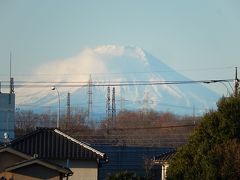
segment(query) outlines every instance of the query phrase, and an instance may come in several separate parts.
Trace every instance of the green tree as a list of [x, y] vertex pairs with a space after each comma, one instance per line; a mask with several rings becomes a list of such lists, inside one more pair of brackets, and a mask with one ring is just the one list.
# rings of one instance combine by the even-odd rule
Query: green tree
[[211, 111], [204, 115], [200, 124], [194, 131], [192, 135], [190, 136], [188, 144], [179, 149], [175, 155], [170, 162], [167, 175], [169, 179], [239, 179], [240, 175], [239, 173], [240, 157], [240, 109], [240, 99], [235, 97], [223, 97], [218, 102], [216, 111]]

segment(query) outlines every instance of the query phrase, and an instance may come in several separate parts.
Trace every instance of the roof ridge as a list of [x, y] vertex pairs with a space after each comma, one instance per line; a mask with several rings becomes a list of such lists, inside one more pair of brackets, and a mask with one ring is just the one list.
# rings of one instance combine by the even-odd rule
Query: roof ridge
[[84, 147], [85, 148], [86, 148], [91, 151], [94, 152], [99, 155], [102, 156], [102, 159], [105, 155], [106, 154], [99, 151], [84, 143], [80, 141], [79, 141], [72, 137], [68, 135], [57, 129], [54, 129], [54, 133], [55, 132], [67, 138], [68, 139], [69, 139], [74, 142]]
[[[104, 159], [106, 158], [106, 154], [92, 147], [86, 143], [79, 141], [68, 135], [56, 128], [38, 128], [38, 129], [13, 140], [8, 144], [9, 147], [13, 147], [19, 150], [21, 150], [20, 149], [26, 153], [34, 154], [33, 150], [29, 150], [29, 152], [26, 151], [26, 149], [24, 150], [18, 145], [24, 143], [24, 147], [25, 146], [27, 146], [27, 144], [23, 142], [25, 142], [26, 139], [32, 138], [36, 140], [36, 138], [44, 138], [46, 137], [48, 139], [53, 136], [58, 136], [62, 137], [63, 140], [66, 140], [72, 144], [74, 144], [81, 147], [81, 148], [85, 150], [80, 150], [83, 151], [88, 151], [90, 155], [80, 155], [82, 159], [83, 157], [86, 158], [97, 158]], [[53, 152], [50, 150], [48, 150], [43, 152], [42, 149], [34, 150], [35, 151], [36, 151], [41, 154], [40, 157], [51, 156], [51, 157], [54, 155], [50, 154]], [[79, 156], [77, 155], [68, 155], [70, 154], [67, 155], [73, 158], [75, 158]], [[45, 141], [42, 143], [50, 143], [53, 141], [45, 142]], [[65, 146], [63, 145], [67, 146], [67, 144], [62, 145]], [[57, 155], [57, 157], [59, 156], [61, 155]], [[38, 137], [36, 136], [41, 135]], [[46, 135], [47, 133], [47, 137]], [[47, 152], [47, 156], [46, 154]]]
[[36, 128], [36, 129], [30, 132], [23, 135], [12, 140], [9, 144], [11, 144], [15, 142], [19, 141], [25, 138], [34, 135], [32, 134], [36, 134], [42, 131], [42, 129], [38, 128]]
[[53, 131], [58, 128], [54, 128], [42, 127], [36, 127], [36, 129], [19, 137], [16, 138], [11, 141], [10, 144], [13, 142], [13, 143], [17, 141], [21, 140], [25, 138], [41, 132], [44, 131]]

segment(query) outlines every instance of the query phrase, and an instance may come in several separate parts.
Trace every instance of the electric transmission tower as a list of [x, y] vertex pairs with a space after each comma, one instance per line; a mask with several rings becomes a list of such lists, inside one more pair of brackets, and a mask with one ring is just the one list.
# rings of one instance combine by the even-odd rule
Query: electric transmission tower
[[111, 118], [111, 113], [110, 100], [111, 102], [110, 95], [110, 88], [108, 85], [107, 89], [107, 93], [106, 106], [106, 116], [108, 120]]
[[143, 105], [143, 113], [146, 115], [148, 113], [149, 109], [149, 96], [148, 92], [145, 92], [144, 96]]
[[67, 122], [66, 127], [67, 125], [67, 128], [70, 123], [71, 118], [71, 114], [70, 110], [71, 112], [70, 103], [70, 94], [68, 91], [67, 98]]
[[120, 91], [121, 89], [120, 94], [120, 111], [124, 111], [125, 109], [125, 102], [127, 101], [124, 97], [123, 91], [121, 88]]
[[115, 87], [113, 87], [112, 92], [112, 125], [114, 126], [115, 125], [116, 117], [116, 108], [115, 93]]
[[91, 73], [90, 75], [88, 85], [88, 110], [87, 115], [88, 125], [92, 120], [92, 82]]

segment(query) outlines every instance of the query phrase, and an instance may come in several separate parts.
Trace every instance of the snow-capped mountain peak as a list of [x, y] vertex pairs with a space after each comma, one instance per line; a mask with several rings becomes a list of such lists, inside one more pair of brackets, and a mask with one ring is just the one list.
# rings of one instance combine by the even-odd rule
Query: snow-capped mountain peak
[[[142, 81], [146, 82], [161, 81], [186, 81], [190, 80], [168, 66], [163, 62], [141, 48], [132, 46], [104, 45], [94, 48], [88, 48], [82, 51], [76, 56], [61, 60], [54, 61], [44, 65], [34, 70], [31, 81], [46, 81], [45, 85], [51, 87], [53, 84], [58, 87], [61, 96], [62, 108], [66, 107], [66, 100], [67, 92], [71, 93], [72, 105], [83, 108], [87, 107], [88, 97], [88, 90], [85, 84], [80, 82], [88, 82], [90, 73], [94, 83], [99, 85], [104, 82], [138, 82]], [[153, 109], [159, 111], [171, 111], [182, 114], [191, 113], [192, 111], [191, 107], [195, 106], [196, 112], [199, 108], [199, 113], [204, 112], [206, 108], [214, 107], [219, 95], [199, 84], [175, 85], [164, 84], [162, 85], [145, 85], [116, 86], [116, 104], [118, 111], [122, 108], [132, 110], [140, 109], [147, 105], [149, 109]], [[25, 86], [16, 89], [16, 103], [20, 105], [28, 104], [32, 104], [37, 107], [40, 106], [51, 106], [57, 103], [57, 94], [51, 91], [49, 87], [29, 88], [27, 92]], [[107, 88], [106, 86], [96, 86], [92, 87], [93, 109], [94, 113], [105, 113]], [[46, 73], [46, 77], [42, 76]], [[65, 82], [73, 82], [68, 84]], [[38, 80], [36, 77], [40, 77]]]

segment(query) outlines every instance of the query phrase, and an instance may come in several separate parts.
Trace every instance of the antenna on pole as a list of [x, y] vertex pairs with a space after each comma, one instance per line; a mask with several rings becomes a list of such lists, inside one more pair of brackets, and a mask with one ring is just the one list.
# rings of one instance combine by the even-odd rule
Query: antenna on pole
[[12, 76], [12, 52], [10, 52], [10, 94], [13, 94], [14, 92], [14, 80]]
[[11, 68], [12, 64], [12, 52], [10, 50], [10, 80], [12, 76]]

